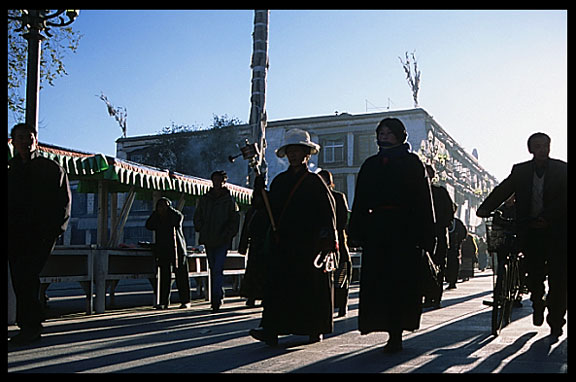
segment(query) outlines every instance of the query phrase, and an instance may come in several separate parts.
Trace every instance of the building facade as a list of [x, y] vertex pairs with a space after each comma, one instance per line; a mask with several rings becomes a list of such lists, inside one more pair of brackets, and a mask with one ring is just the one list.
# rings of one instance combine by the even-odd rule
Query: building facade
[[[282, 143], [285, 132], [293, 128], [300, 128], [309, 132], [313, 140], [321, 145], [321, 151], [311, 158], [310, 165], [313, 170], [322, 168], [333, 172], [336, 189], [345, 193], [351, 207], [354, 199], [356, 177], [364, 160], [377, 152], [375, 128], [382, 119], [389, 117], [400, 119], [406, 127], [412, 151], [418, 154], [424, 163], [433, 164], [436, 170], [435, 181], [446, 188], [458, 208], [456, 216], [462, 220], [471, 232], [484, 233], [479, 231], [481, 220], [475, 216], [476, 209], [497, 183], [497, 179], [481, 167], [476, 157], [465, 151], [423, 108], [353, 115], [346, 113], [334, 115], [269, 121], [266, 130], [267, 147], [265, 155], [269, 181], [289, 166], [286, 159], [277, 158], [274, 152]], [[197, 176], [208, 177], [212, 170], [221, 169], [227, 172], [231, 183], [245, 185], [249, 169], [246, 161], [239, 159], [231, 163], [227, 156], [238, 154], [245, 141], [253, 142], [250, 125], [238, 125], [227, 128], [206, 131], [122, 138], [117, 140], [117, 157], [165, 168], [171, 163], [181, 163], [173, 170]], [[169, 159], [170, 163], [150, 162], [160, 157]], [[167, 144], [168, 140], [179, 143], [175, 149], [167, 149], [172, 144]], [[203, 148], [208, 153], [215, 154], [208, 159], [206, 154], [199, 153], [199, 148]], [[215, 135], [226, 135], [225, 139], [215, 139]], [[196, 163], [195, 169], [185, 167], [191, 163]]]

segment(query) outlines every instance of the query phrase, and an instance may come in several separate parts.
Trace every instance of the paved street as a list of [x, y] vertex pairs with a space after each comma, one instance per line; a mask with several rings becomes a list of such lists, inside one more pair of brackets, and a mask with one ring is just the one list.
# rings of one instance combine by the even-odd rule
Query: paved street
[[[272, 348], [254, 340], [248, 334], [248, 330], [258, 326], [261, 307], [247, 308], [241, 298], [229, 297], [220, 313], [211, 314], [208, 303], [198, 299], [190, 309], [181, 310], [176, 303], [167, 311], [157, 311], [147, 306], [125, 307], [97, 315], [69, 314], [47, 320], [42, 342], [22, 348], [8, 348], [8, 372], [73, 373], [100, 373], [113, 372], [136, 373], [442, 373], [567, 373], [567, 326], [558, 341], [551, 340], [548, 326], [534, 327], [532, 323], [530, 302], [525, 298], [522, 308], [515, 309], [512, 322], [499, 337], [490, 336], [490, 309], [481, 302], [491, 297], [492, 278], [490, 272], [484, 272], [467, 282], [457, 284], [458, 289], [445, 292], [442, 309], [424, 311], [420, 329], [414, 333], [404, 332], [404, 352], [392, 355], [381, 352], [388, 336], [382, 332], [361, 336], [356, 329], [358, 302], [358, 283], [352, 287], [349, 316], [335, 319], [335, 332], [319, 343], [306, 344], [307, 336], [281, 336], [278, 347]], [[117, 305], [123, 301], [152, 300], [151, 294], [122, 293], [120, 285], [117, 292]], [[8, 326], [8, 336], [15, 335], [16, 327]], [[51, 297], [51, 304], [66, 300]]]

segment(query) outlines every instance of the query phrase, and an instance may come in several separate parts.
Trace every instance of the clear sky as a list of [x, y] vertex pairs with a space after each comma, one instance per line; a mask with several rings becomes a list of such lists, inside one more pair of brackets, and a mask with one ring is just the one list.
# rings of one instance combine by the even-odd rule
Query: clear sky
[[[407, 52], [415, 52], [421, 73], [420, 105], [457, 141], [470, 153], [475, 147], [478, 151], [480, 164], [500, 180], [508, 176], [512, 164], [532, 158], [525, 147], [528, 136], [537, 131], [547, 132], [552, 138], [551, 156], [567, 161], [567, 11], [376, 10], [272, 10], [270, 14], [267, 107], [269, 120], [325, 115], [343, 112], [354, 114], [413, 108], [412, 96], [398, 57]], [[39, 113], [39, 141], [79, 150], [114, 155], [116, 140], [122, 132], [98, 96], [103, 92], [115, 106], [126, 107], [128, 114], [128, 136], [154, 134], [170, 124], [211, 126], [213, 115], [229, 115], [245, 122], [249, 119], [253, 17], [253, 10], [82, 10], [73, 27], [83, 35], [77, 53], [68, 55], [65, 60], [68, 75], [41, 91]], [[14, 116], [8, 112], [9, 128], [15, 123]]]

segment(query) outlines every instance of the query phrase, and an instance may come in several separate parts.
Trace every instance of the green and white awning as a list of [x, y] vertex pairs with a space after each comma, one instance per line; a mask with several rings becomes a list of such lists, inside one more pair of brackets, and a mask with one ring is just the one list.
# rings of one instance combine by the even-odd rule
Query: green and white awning
[[[187, 199], [194, 199], [208, 192], [212, 185], [209, 180], [137, 163], [128, 160], [106, 156], [102, 154], [91, 154], [50, 145], [39, 143], [40, 154], [55, 161], [61, 165], [68, 174], [70, 179], [80, 181], [78, 192], [97, 192], [97, 180], [107, 180], [109, 185], [108, 190], [112, 192], [126, 192], [133, 186], [145, 195], [147, 191], [159, 191], [164, 193], [184, 195]], [[251, 189], [227, 183], [227, 187], [239, 204], [248, 205], [251, 201], [252, 193]], [[11, 140], [8, 140], [8, 160], [14, 155]]]

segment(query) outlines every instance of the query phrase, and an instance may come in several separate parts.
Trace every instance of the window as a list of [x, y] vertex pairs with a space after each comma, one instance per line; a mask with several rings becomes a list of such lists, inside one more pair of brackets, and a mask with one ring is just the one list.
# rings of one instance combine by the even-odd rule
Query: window
[[344, 153], [344, 138], [336, 138], [334, 139], [326, 139], [324, 140], [322, 149], [323, 153], [323, 163], [339, 163], [344, 161], [345, 154]]

